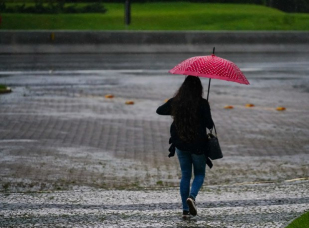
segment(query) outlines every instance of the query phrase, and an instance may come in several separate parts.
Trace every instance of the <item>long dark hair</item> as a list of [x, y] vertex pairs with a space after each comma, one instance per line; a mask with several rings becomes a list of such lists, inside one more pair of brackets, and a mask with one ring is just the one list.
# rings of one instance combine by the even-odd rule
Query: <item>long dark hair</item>
[[194, 142], [197, 138], [197, 133], [199, 122], [199, 112], [198, 114], [200, 104], [202, 100], [203, 92], [203, 87], [201, 81], [199, 77], [189, 75], [185, 79], [183, 83], [174, 96], [172, 108], [172, 114], [178, 135], [183, 141], [188, 142]]

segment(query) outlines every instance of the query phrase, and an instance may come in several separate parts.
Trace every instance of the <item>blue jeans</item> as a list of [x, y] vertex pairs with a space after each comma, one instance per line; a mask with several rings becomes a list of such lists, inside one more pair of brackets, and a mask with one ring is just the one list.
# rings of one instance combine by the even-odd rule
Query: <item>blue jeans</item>
[[[182, 175], [180, 185], [180, 193], [182, 201], [183, 209], [184, 210], [189, 211], [189, 208], [186, 202], [187, 198], [191, 197], [195, 200], [196, 197], [199, 191], [203, 184], [205, 176], [206, 162], [206, 156], [203, 154], [199, 155], [191, 153], [186, 151], [182, 151], [176, 148], [176, 152], [179, 160]], [[193, 164], [194, 174], [194, 179], [191, 188], [191, 192], [190, 189], [190, 183], [192, 172], [192, 166]]]

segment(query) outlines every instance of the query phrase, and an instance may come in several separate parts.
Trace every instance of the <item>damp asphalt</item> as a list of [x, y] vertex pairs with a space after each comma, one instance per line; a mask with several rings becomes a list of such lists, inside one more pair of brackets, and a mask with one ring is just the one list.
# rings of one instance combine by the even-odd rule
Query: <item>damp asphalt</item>
[[[12, 93], [0, 95], [0, 227], [197, 227], [282, 227], [294, 218], [309, 210], [309, 121], [309, 61], [306, 54], [296, 53], [216, 54], [236, 63], [247, 77], [251, 85], [242, 85], [225, 81], [211, 80], [210, 105], [224, 155], [223, 159], [215, 161], [213, 169], [207, 169], [205, 183], [197, 199], [198, 216], [185, 221], [181, 220], [181, 208], [179, 190], [180, 169], [176, 157], [168, 158], [169, 127], [172, 120], [169, 116], [158, 116], [155, 112], [156, 108], [173, 95], [183, 81], [185, 76], [167, 74], [168, 70], [181, 61], [195, 54], [98, 54], [0, 55], [0, 84], [6, 84], [12, 89]], [[208, 79], [202, 79], [205, 94], [207, 94]], [[277, 111], [276, 107], [284, 107], [285, 111]], [[126, 101], [133, 101], [134, 105], [126, 105]], [[106, 98], [106, 94], [112, 94], [114, 98]], [[254, 107], [245, 107], [252, 103]], [[224, 109], [230, 105], [233, 109]]]

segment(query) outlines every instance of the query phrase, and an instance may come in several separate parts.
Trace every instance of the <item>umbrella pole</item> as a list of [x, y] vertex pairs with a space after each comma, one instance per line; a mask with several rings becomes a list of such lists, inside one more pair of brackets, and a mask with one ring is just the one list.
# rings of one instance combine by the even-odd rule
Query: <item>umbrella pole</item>
[[208, 91], [207, 96], [207, 101], [208, 101], [210, 89], [211, 79], [210, 77], [209, 79]]
[[[209, 79], [208, 91], [207, 96], [207, 101], [208, 101], [210, 89], [211, 79], [210, 77]], [[213, 54], [215, 54], [215, 47], [213, 47]]]

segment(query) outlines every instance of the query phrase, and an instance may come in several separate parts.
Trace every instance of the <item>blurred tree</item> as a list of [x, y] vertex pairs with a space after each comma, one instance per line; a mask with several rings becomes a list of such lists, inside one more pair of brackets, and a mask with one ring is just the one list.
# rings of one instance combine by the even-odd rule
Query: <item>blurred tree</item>
[[[246, 3], [261, 4], [265, 4], [265, 1], [267, 0], [133, 0], [133, 4], [135, 2], [190, 2], [209, 3]], [[123, 3], [126, 1], [124, 0], [102, 0], [103, 2], [108, 3], [116, 2], [119, 3]], [[90, 1], [97, 1], [95, 0], [67, 0], [70, 1], [75, 1], [73, 2], [79, 1], [83, 2]]]
[[271, 7], [273, 7], [286, 12], [309, 12], [309, 1], [307, 0], [267, 0], [266, 4]]
[[6, 5], [4, 1], [0, 0], [0, 12], [9, 13], [23, 13], [44, 14], [48, 14], [71, 13], [104, 13], [108, 10], [103, 5], [101, 0], [93, 1], [80, 7], [76, 4], [67, 4], [66, 0], [34, 0], [34, 5], [28, 5], [24, 4], [20, 5], [15, 5], [8, 7]]

